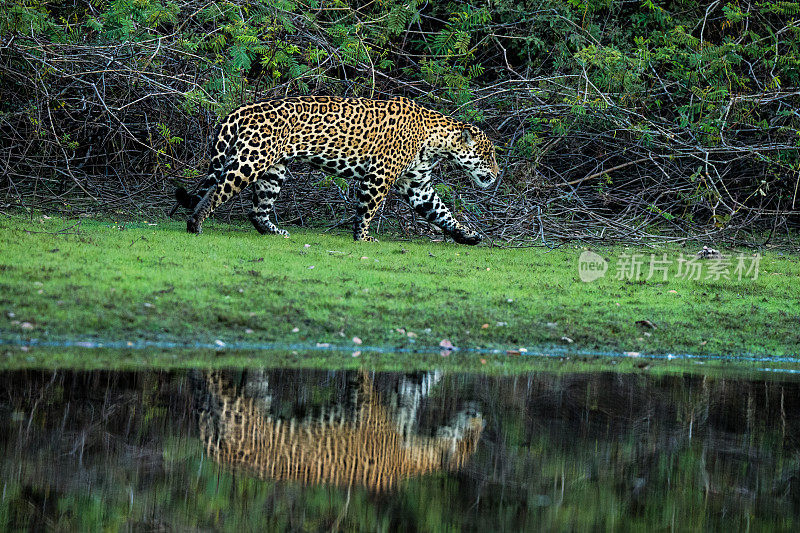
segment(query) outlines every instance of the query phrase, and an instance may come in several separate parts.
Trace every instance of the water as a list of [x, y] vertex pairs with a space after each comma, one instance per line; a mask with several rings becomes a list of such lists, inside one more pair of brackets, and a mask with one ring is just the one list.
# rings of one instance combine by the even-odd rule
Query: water
[[438, 371], [406, 373], [266, 369], [219, 371], [12, 371], [0, 373], [0, 529], [5, 530], [397, 530], [482, 530], [486, 531], [618, 529], [796, 529], [800, 508], [800, 384], [796, 376], [722, 377], [702, 374], [657, 376], [644, 373], [532, 373], [499, 377]]

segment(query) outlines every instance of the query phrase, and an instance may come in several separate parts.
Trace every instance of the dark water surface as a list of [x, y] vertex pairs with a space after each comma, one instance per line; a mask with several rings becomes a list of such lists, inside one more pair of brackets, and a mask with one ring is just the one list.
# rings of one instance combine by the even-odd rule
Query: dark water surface
[[800, 507], [800, 383], [791, 375], [755, 378], [602, 373], [571, 374], [542, 372], [510, 376], [423, 372], [408, 374], [378, 372], [253, 369], [226, 371], [13, 371], [0, 373], [0, 529], [5, 530], [394, 530], [506, 530], [667, 529], [796, 530]]

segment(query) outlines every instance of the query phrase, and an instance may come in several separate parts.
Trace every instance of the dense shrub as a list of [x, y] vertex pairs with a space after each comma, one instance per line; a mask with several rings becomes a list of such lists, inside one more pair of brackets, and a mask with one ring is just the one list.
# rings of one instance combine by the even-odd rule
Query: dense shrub
[[[487, 2], [396, 0], [349, 2], [269, 0], [229, 1], [102, 0], [62, 2], [18, 0], [10, 4], [0, 26], [1, 200], [8, 204], [79, 210], [147, 210], [168, 208], [174, 182], [195, 179], [205, 168], [206, 146], [215, 121], [236, 105], [263, 97], [294, 94], [330, 94], [384, 97], [403, 95], [461, 119], [479, 123], [496, 140], [505, 172], [499, 187], [488, 193], [476, 192], [452, 169], [445, 167], [440, 192], [470, 223], [497, 237], [530, 239], [538, 236], [639, 237], [655, 232], [704, 233], [725, 229], [784, 228], [798, 221], [800, 168], [800, 2], [556, 0], [491, 0]], [[349, 191], [344, 181], [315, 173], [296, 175], [295, 190], [318, 201], [284, 202], [280, 216], [305, 222], [311, 217], [344, 220]], [[387, 211], [407, 217], [408, 211], [391, 201]]]

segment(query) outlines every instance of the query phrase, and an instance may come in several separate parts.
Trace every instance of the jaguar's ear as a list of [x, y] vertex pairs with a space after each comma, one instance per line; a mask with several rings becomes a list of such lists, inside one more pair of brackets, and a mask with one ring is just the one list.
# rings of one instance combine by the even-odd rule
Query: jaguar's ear
[[462, 142], [466, 145], [471, 147], [474, 143], [474, 140], [472, 134], [468, 128], [464, 128], [461, 133], [461, 136]]

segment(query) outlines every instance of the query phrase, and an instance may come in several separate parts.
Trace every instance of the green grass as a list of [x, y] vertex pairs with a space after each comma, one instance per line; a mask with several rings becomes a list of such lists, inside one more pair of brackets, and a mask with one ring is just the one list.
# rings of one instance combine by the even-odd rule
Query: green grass
[[[470, 247], [422, 240], [402, 241], [395, 235], [379, 234], [380, 243], [354, 243], [348, 233], [289, 227], [291, 238], [258, 235], [251, 227], [208, 221], [201, 236], [186, 234], [184, 222], [160, 220], [154, 225], [94, 219], [73, 220], [37, 217], [0, 217], [0, 338], [146, 340], [258, 342], [353, 345], [357, 336], [363, 345], [405, 349], [438, 345], [443, 338], [460, 347], [551, 349], [555, 347], [589, 351], [660, 353], [799, 355], [800, 351], [800, 263], [797, 256], [764, 251], [757, 279], [695, 280], [676, 278], [673, 265], [667, 281], [616, 279], [613, 267], [622, 253], [665, 254], [671, 259], [694, 254], [698, 246], [655, 248], [591, 248], [611, 261], [612, 269], [600, 280], [587, 284], [579, 280], [578, 257], [585, 247], [569, 245], [557, 249]], [[643, 319], [652, 322], [656, 330], [635, 324]], [[731, 258], [739, 252], [723, 250]]]

